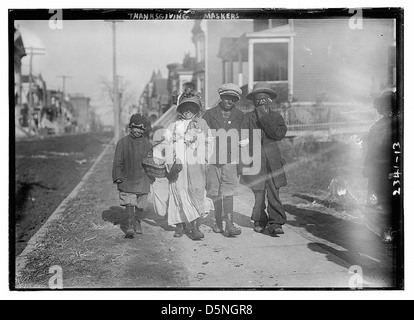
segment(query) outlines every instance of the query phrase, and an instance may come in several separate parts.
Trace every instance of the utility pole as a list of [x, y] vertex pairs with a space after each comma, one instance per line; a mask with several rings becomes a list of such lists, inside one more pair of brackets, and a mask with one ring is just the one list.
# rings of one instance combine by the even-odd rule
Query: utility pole
[[116, 61], [116, 23], [122, 21], [110, 20], [105, 20], [112, 23], [113, 43], [113, 91], [114, 113], [114, 138], [116, 142], [120, 139], [120, 109], [119, 100], [118, 85], [118, 81]]
[[69, 79], [73, 77], [66, 75], [60, 75], [56, 77], [58, 78], [62, 78], [62, 97], [63, 97], [62, 101], [62, 105], [66, 104], [65, 103], [65, 95], [66, 79]]
[[33, 73], [33, 56], [38, 55], [45, 55], [46, 53], [44, 48], [39, 48], [30, 47], [24, 49], [29, 52], [30, 59], [29, 66], [29, 90], [28, 109], [29, 130], [34, 128], [35, 132], [37, 132], [37, 128], [33, 126], [33, 120], [32, 122], [33, 114], [33, 99], [32, 95]]

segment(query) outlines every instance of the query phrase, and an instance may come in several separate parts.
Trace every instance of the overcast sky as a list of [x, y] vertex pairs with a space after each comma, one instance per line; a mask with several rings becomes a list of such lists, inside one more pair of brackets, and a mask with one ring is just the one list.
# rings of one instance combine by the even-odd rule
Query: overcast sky
[[[66, 93], [83, 93], [92, 99], [91, 104], [102, 109], [103, 113], [105, 108], [102, 98], [102, 86], [100, 81], [102, 77], [112, 81], [112, 30], [110, 22], [100, 21], [63, 21], [63, 30], [51, 30], [47, 21], [17, 21], [25, 46], [42, 47], [46, 49], [46, 56], [35, 56], [33, 60], [33, 68], [36, 73], [41, 72], [47, 84], [48, 89], [62, 89], [62, 79], [56, 76], [63, 75], [68, 75], [73, 78], [66, 80]], [[194, 45], [191, 40], [191, 30], [195, 21], [125, 21], [117, 25], [117, 57], [118, 73], [125, 82], [129, 83], [131, 88], [140, 93], [150, 78], [153, 70], [162, 72], [165, 78], [168, 74], [166, 65], [171, 63], [182, 62], [185, 52], [189, 51], [194, 55]], [[23, 73], [27, 75], [29, 68], [29, 58], [25, 57], [22, 61], [23, 65]]]

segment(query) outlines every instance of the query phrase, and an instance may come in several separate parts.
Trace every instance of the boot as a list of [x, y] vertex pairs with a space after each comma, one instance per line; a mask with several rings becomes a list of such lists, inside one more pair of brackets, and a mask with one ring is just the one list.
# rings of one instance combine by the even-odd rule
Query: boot
[[232, 237], [240, 235], [242, 232], [242, 230], [234, 226], [233, 219], [233, 213], [230, 213], [226, 215], [226, 228], [224, 234], [227, 237]]
[[185, 233], [185, 224], [183, 223], [181, 223], [176, 225], [176, 230], [174, 236], [174, 237], [179, 238], [183, 237], [183, 236]]
[[204, 234], [199, 230], [199, 226], [198, 219], [197, 219], [191, 222], [191, 224], [192, 230], [191, 228], [190, 238], [195, 241], [196, 241], [200, 240], [204, 238]]
[[142, 215], [143, 209], [141, 208], [135, 207], [134, 224], [134, 228], [133, 228], [135, 233], [137, 234], [141, 234], [143, 233], [140, 219]]
[[125, 213], [125, 215], [124, 216], [120, 222], [120, 228], [125, 235], [128, 233], [129, 227], [129, 217], [131, 210], [132, 207], [125, 207], [124, 211]]
[[215, 218], [216, 222], [213, 227], [213, 232], [216, 233], [224, 233], [223, 224], [223, 220], [222, 215], [223, 207], [222, 198], [220, 197], [214, 201], [215, 214]]
[[134, 226], [135, 215], [134, 208], [133, 206], [127, 206], [125, 210], [126, 212], [127, 217], [126, 218], [126, 232], [124, 231], [126, 235], [125, 237], [128, 239], [133, 239], [135, 235]]

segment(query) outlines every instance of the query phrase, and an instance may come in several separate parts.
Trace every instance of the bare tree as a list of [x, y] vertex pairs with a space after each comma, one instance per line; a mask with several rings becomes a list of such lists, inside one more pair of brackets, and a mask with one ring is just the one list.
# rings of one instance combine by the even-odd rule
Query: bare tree
[[[137, 90], [133, 88], [131, 83], [127, 81], [122, 81], [122, 79], [119, 83], [119, 91], [120, 95], [119, 99], [120, 107], [120, 120], [124, 119], [123, 122], [127, 121], [126, 117], [127, 118], [131, 112], [130, 107], [138, 104], [138, 95]], [[114, 102], [113, 91], [113, 83], [104, 77], [100, 77], [99, 80], [101, 87], [102, 98], [111, 102], [112, 103]]]

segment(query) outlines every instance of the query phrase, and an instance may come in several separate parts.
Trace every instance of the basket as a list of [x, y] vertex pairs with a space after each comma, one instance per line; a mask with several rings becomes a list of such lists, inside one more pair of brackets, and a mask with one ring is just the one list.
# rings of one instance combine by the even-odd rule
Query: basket
[[167, 172], [166, 165], [164, 164], [158, 164], [154, 161], [153, 154], [153, 149], [155, 147], [151, 148], [147, 155], [147, 156], [142, 162], [142, 166], [147, 175], [151, 178], [163, 178], [167, 177]]

